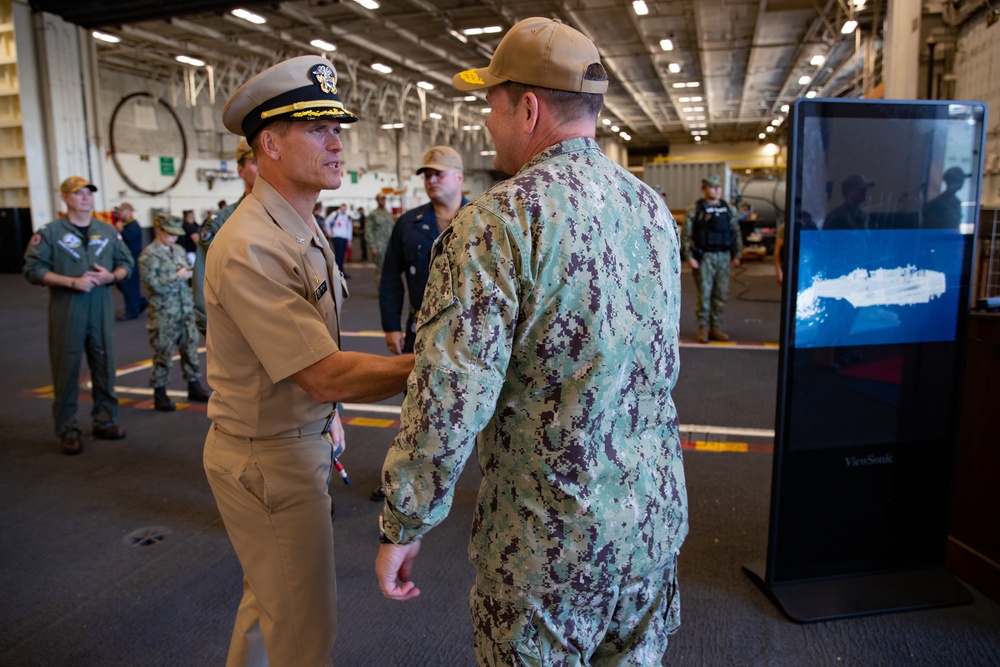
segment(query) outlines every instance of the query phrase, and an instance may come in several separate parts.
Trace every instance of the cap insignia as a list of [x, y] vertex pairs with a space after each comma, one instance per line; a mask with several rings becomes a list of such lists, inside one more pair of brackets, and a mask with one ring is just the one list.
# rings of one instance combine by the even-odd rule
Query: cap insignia
[[485, 82], [475, 70], [467, 70], [459, 73], [459, 77], [466, 83], [477, 85], [485, 84]]
[[328, 94], [334, 94], [337, 92], [336, 83], [336, 76], [334, 70], [330, 66], [321, 64], [315, 67], [310, 71], [323, 93]]

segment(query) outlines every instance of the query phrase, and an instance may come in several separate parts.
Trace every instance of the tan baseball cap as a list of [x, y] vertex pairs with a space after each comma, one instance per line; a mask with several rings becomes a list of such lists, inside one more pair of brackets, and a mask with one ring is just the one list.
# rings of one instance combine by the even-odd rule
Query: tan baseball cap
[[600, 54], [595, 44], [580, 32], [556, 19], [533, 17], [518, 22], [504, 36], [493, 55], [488, 67], [461, 71], [453, 77], [453, 86], [459, 90], [468, 91], [486, 88], [508, 81], [563, 91], [586, 93], [606, 93], [608, 80], [598, 81], [584, 80], [588, 66], [600, 62]]
[[60, 187], [61, 194], [71, 194], [76, 192], [85, 187], [89, 189], [91, 192], [95, 192], [99, 189], [81, 176], [71, 176], [63, 181]]
[[296, 121], [329, 119], [347, 123], [358, 121], [357, 116], [346, 110], [337, 93], [337, 72], [329, 61], [319, 56], [299, 56], [279, 63], [259, 73], [243, 84], [230, 98], [225, 105], [222, 117], [224, 126], [232, 133], [245, 136], [248, 142], [252, 142], [257, 133], [269, 123], [277, 120]]
[[236, 149], [235, 158], [237, 163], [246, 158], [254, 158], [253, 150], [245, 138], [241, 137]]
[[416, 171], [417, 176], [421, 174], [427, 169], [434, 169], [438, 171], [446, 171], [450, 169], [457, 169], [464, 172], [463, 161], [459, 153], [449, 146], [440, 145], [431, 147], [424, 155], [423, 166]]

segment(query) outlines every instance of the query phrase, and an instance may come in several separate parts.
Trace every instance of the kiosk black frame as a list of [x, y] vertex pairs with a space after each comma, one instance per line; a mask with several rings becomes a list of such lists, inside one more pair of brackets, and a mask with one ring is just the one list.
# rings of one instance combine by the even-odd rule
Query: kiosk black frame
[[743, 567], [790, 619], [802, 622], [970, 602], [972, 596], [944, 568], [953, 465], [956, 448], [966, 325], [970, 301], [986, 123], [986, 105], [976, 102], [832, 100], [798, 100], [790, 111], [781, 341], [767, 560]]

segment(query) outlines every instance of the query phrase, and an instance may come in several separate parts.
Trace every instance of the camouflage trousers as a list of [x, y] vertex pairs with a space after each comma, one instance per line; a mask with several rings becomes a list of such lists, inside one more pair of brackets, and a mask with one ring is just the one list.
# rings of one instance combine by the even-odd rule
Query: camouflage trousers
[[150, 378], [150, 387], [165, 387], [169, 382], [170, 372], [173, 365], [173, 355], [179, 351], [184, 379], [190, 381], [199, 379], [200, 375], [198, 352], [199, 333], [196, 327], [193, 314], [186, 317], [149, 319], [149, 339], [153, 354], [153, 362]]
[[676, 558], [645, 577], [626, 581], [608, 590], [568, 595], [548, 592], [527, 592], [478, 576], [470, 597], [476, 659], [479, 667], [498, 667], [512, 665], [536, 667], [646, 667], [660, 664], [666, 651], [669, 635], [676, 632], [680, 624], [680, 597], [676, 581]]
[[714, 328], [721, 328], [725, 305], [729, 298], [730, 266], [731, 257], [729, 252], [707, 252], [703, 256], [698, 269], [694, 269], [693, 273], [696, 289], [696, 314], [698, 325], [703, 326], [708, 325]]

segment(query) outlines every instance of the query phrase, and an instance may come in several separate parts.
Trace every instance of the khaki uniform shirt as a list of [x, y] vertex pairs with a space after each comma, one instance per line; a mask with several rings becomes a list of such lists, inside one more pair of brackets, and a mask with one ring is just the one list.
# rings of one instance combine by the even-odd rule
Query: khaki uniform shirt
[[303, 220], [290, 204], [262, 177], [258, 176], [252, 194], [247, 196], [215, 237], [206, 263], [205, 299], [208, 318], [207, 351], [208, 380], [214, 389], [207, 414], [221, 428], [233, 435], [262, 438], [286, 434], [324, 420], [332, 406], [316, 403], [290, 376], [339, 350], [339, 313], [347, 291], [336, 268], [333, 255], [312, 219]]
[[388, 453], [384, 468], [386, 499], [383, 528], [392, 541], [408, 544], [446, 517], [462, 467], [477, 445], [483, 476], [468, 553], [480, 576], [534, 591], [584, 591], [604, 588], [650, 572], [675, 557], [687, 532], [687, 507], [678, 418], [671, 394], [679, 369], [680, 266], [676, 226], [660, 195], [607, 158], [592, 138], [575, 138], [552, 146], [530, 160], [515, 176], [500, 183], [464, 207], [434, 245], [430, 274], [417, 324], [416, 361], [401, 415], [401, 431]]

